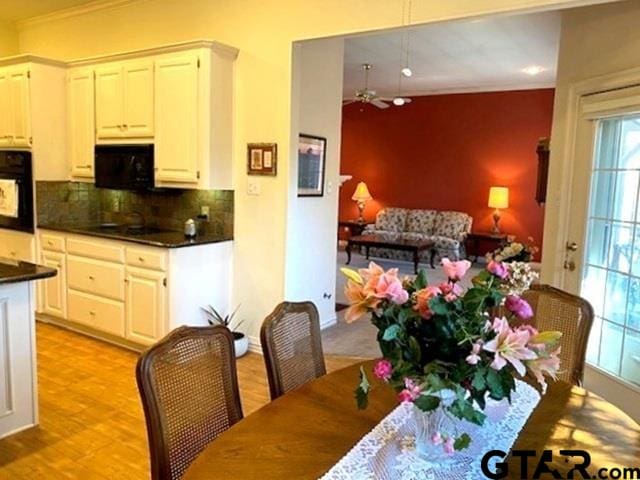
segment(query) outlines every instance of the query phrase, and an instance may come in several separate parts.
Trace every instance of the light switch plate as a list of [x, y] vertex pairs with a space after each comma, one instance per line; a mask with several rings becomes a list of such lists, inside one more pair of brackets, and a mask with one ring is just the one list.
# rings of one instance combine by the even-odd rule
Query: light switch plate
[[209, 218], [210, 212], [210, 207], [207, 205], [202, 205], [200, 208], [200, 215], [205, 216], [208, 218]]
[[260, 195], [261, 191], [260, 190], [260, 185], [256, 180], [250, 179], [248, 182], [248, 187], [247, 191], [248, 195], [253, 195], [255, 196]]

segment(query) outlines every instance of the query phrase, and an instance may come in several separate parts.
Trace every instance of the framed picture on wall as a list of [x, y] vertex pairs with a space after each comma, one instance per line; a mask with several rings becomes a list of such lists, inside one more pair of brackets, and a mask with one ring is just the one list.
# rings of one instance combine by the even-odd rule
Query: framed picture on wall
[[322, 197], [324, 193], [325, 165], [326, 161], [326, 138], [305, 134], [300, 134], [298, 148], [298, 197]]
[[247, 173], [250, 175], [260, 175], [277, 176], [277, 145], [274, 143], [249, 143], [247, 146]]

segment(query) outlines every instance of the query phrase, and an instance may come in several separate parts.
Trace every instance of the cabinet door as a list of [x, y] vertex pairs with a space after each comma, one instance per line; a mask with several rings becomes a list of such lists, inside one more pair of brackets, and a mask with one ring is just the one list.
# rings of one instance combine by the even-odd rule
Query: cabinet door
[[61, 253], [47, 251], [42, 251], [41, 260], [44, 265], [57, 270], [57, 275], [48, 279], [42, 281], [43, 301], [43, 312], [57, 317], [66, 318], [66, 278], [65, 255]]
[[123, 136], [123, 127], [124, 123], [123, 116], [123, 71], [121, 66], [111, 66], [95, 69], [95, 86], [96, 132], [97, 138], [118, 138]]
[[156, 87], [155, 108], [155, 146], [156, 180], [160, 182], [197, 183], [198, 174], [198, 58], [194, 55], [184, 55], [157, 61], [155, 71]]
[[11, 101], [9, 81], [9, 74], [8, 69], [0, 69], [0, 112], [3, 112], [0, 115], [0, 146], [6, 146], [10, 145], [11, 141], [12, 119], [10, 114], [12, 106]]
[[161, 338], [165, 332], [165, 317], [166, 313], [165, 302], [165, 273], [128, 267], [126, 278], [127, 291], [126, 296], [126, 338], [137, 343], [148, 345], [152, 344]]
[[124, 79], [124, 114], [123, 135], [127, 137], [135, 137], [139, 138], [148, 137], [153, 137], [154, 130], [153, 126], [154, 120], [154, 81], [153, 74], [154, 66], [153, 62], [148, 61], [146, 62], [126, 63], [123, 69]]
[[9, 95], [12, 106], [11, 111], [11, 126], [12, 146], [28, 147], [31, 143], [30, 112], [29, 68], [23, 67], [13, 69], [9, 69]]
[[92, 69], [70, 70], [68, 77], [68, 123], [69, 157], [71, 168], [71, 176], [76, 177], [83, 177], [92, 178], [94, 174], [94, 155], [95, 133], [94, 100], [94, 78]]

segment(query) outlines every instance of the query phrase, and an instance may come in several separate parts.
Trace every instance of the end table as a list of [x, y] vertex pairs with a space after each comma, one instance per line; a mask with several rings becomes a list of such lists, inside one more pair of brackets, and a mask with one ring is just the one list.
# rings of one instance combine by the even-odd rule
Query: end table
[[483, 232], [473, 232], [468, 234], [465, 240], [465, 248], [468, 259], [475, 263], [478, 259], [478, 257], [503, 246], [507, 243], [507, 239], [508, 235], [503, 233]]
[[346, 228], [349, 232], [350, 236], [357, 236], [361, 235], [365, 228], [368, 224], [365, 222], [359, 222], [356, 220], [347, 220], [343, 221], [339, 221], [338, 224], [339, 228]]

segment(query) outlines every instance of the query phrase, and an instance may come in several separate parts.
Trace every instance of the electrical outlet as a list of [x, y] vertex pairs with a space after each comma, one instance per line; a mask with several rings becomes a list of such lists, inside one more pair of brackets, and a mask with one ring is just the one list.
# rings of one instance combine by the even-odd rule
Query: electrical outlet
[[207, 205], [202, 205], [200, 208], [200, 215], [202, 216], [206, 216], [204, 217], [209, 218], [210, 214], [210, 207]]

